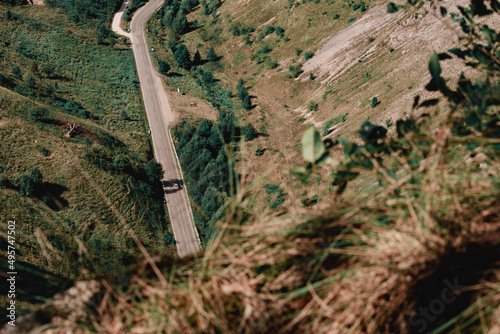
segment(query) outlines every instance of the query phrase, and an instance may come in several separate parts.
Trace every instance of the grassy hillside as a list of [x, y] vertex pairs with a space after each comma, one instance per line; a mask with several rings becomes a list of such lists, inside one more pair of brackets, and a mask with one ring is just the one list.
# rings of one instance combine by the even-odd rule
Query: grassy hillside
[[[434, 51], [443, 51], [458, 40], [453, 30], [440, 20], [438, 11], [428, 5], [411, 6], [403, 1], [388, 9], [388, 1], [276, 1], [271, 3], [264, 1], [229, 1], [185, 2], [167, 1], [163, 9], [154, 15], [148, 24], [148, 39], [154, 50], [151, 55], [158, 63], [165, 62], [172, 68], [165, 70], [165, 81], [171, 88], [174, 98], [177, 90], [197, 98], [210, 99], [197, 82], [195, 68], [210, 72], [218, 86], [225, 92], [219, 99], [228, 99], [241, 126], [251, 123], [260, 134], [256, 139], [242, 146], [237, 169], [244, 179], [252, 182], [253, 195], [247, 200], [258, 211], [266, 209], [273, 211], [291, 207], [300, 207], [313, 202], [321, 203], [333, 193], [319, 178], [315, 192], [281, 172], [292, 169], [300, 160], [300, 137], [310, 123], [315, 125], [323, 136], [333, 139], [343, 138], [354, 139], [361, 125], [367, 120], [389, 127], [399, 119], [412, 114], [411, 109], [414, 97], [419, 94], [431, 98], [434, 94], [424, 89], [428, 79], [426, 72], [427, 60]], [[179, 45], [186, 45], [194, 68], [180, 68], [174, 55]], [[273, 205], [276, 199], [268, 194], [266, 186], [283, 186], [282, 205]], [[250, 96], [245, 103], [238, 95], [238, 82], [241, 78]], [[449, 78], [458, 78], [454, 62], [445, 66]], [[360, 181], [354, 185], [357, 189], [350, 194], [353, 198], [370, 183]], [[197, 108], [185, 106], [175, 108], [188, 112]], [[336, 158], [341, 158], [343, 152], [339, 149], [333, 152]], [[188, 23], [183, 25], [180, 17], [185, 17]], [[452, 6], [451, 2], [443, 3]]]
[[[193, 117], [183, 119], [172, 129], [204, 241], [204, 257], [180, 260], [169, 254], [149, 258], [132, 265], [116, 280], [79, 280], [72, 289], [48, 302], [30, 316], [18, 318], [19, 331], [43, 324], [55, 332], [278, 333], [500, 333], [500, 208], [498, 202], [500, 186], [500, 42], [498, 1], [475, 1], [475, 6], [458, 8], [451, 1], [419, 3], [415, 6], [376, 1], [227, 2], [181, 2], [167, 0], [165, 8], [150, 19], [148, 30], [154, 58], [170, 89], [207, 100], [218, 114], [217, 122]], [[116, 204], [124, 193], [110, 188], [127, 177], [122, 157], [112, 162], [114, 174], [88, 166], [90, 172], [110, 177], [106, 187], [88, 182], [106, 202], [119, 221], [135, 212]], [[126, 144], [130, 137], [101, 123], [102, 114], [89, 110], [87, 127], [102, 127], [113, 144], [103, 150], [128, 156], [114, 138]], [[32, 196], [19, 196], [19, 191], [38, 185], [39, 173], [28, 167], [5, 192], [38, 204], [36, 190]], [[17, 120], [40, 130], [41, 115], [34, 107]], [[57, 259], [58, 249], [51, 250], [41, 233], [33, 230], [31, 237], [39, 242], [41, 251]], [[48, 207], [66, 199], [65, 191], [49, 196]], [[45, 127], [61, 132], [56, 118]], [[62, 133], [59, 138], [70, 146], [78, 137], [67, 139]], [[355, 31], [376, 31], [372, 39]], [[98, 154], [90, 160], [99, 165], [105, 160]], [[102, 242], [89, 242], [87, 247], [102, 247]], [[27, 97], [18, 96], [20, 107]], [[69, 211], [63, 207], [53, 215]]]
[[[123, 331], [127, 332], [322, 333], [500, 333], [499, 274], [500, 217], [499, 196], [499, 108], [499, 35], [488, 22], [498, 22], [500, 5], [492, 0], [491, 6], [462, 8], [462, 14], [452, 14], [436, 8], [463, 39], [450, 41], [447, 52], [429, 55], [425, 63], [425, 94], [418, 94], [406, 112], [412, 116], [397, 117], [392, 124], [377, 124], [364, 120], [358, 133], [336, 140], [321, 137], [321, 128], [309, 127], [301, 138], [294, 139], [297, 158], [290, 159], [295, 168], [289, 171], [296, 183], [315, 194], [318, 186], [331, 187], [333, 200], [323, 207], [303, 208], [292, 206], [275, 214], [255, 210], [249, 198], [257, 183], [243, 189], [246, 179], [240, 178], [241, 191], [223, 207], [226, 214], [216, 226], [217, 235], [206, 246], [203, 258], [180, 261], [167, 257], [149, 259], [138, 269], [131, 269], [131, 284], [106, 285], [93, 281], [80, 284], [101, 297], [90, 301], [82, 298], [66, 312], [73, 321], [65, 323], [55, 320], [49, 325], [61, 331], [78, 329], [87, 332]], [[167, 69], [167, 82], [174, 82], [191, 94], [204, 94], [216, 107], [218, 102], [236, 105], [236, 99], [229, 94], [221, 95], [225, 80], [214, 83], [206, 72], [216, 70], [224, 61], [212, 58], [200, 71], [192, 67]], [[198, 145], [209, 152], [212, 122], [190, 121], [176, 127], [178, 141], [193, 151]], [[265, 192], [274, 202], [285, 196], [286, 183], [263, 186]], [[364, 191], [351, 198], [345, 192], [356, 182], [365, 182]], [[177, 47], [183, 51], [175, 57], [180, 67], [186, 60], [184, 47]], [[458, 78], [448, 73], [450, 67], [464, 73]], [[196, 83], [197, 74], [203, 75], [202, 84]], [[57, 300], [46, 305], [57, 310]], [[236, 96], [244, 96], [241, 84]], [[383, 105], [374, 101], [373, 108]], [[86, 316], [95, 320], [90, 325]]]
[[[2, 252], [7, 250], [7, 223], [9, 219], [16, 219], [16, 261], [26, 264], [19, 275], [50, 275], [64, 279], [71, 279], [100, 276], [110, 277], [134, 261], [134, 256], [139, 252], [135, 240], [139, 239], [151, 252], [175, 253], [160, 182], [161, 172], [154, 161], [132, 53], [127, 44], [117, 44], [109, 29], [103, 29], [104, 23], [83, 16], [76, 23], [69, 19], [65, 11], [47, 6], [0, 6], [0, 33], [3, 37], [0, 43], [0, 177], [0, 207]], [[19, 289], [44, 294], [46, 281], [42, 279], [34, 280], [39, 286], [33, 290], [28, 288], [32, 283], [27, 278], [19, 280]], [[44, 301], [35, 294], [26, 293], [17, 298], [24, 308], [29, 303]], [[103, 15], [107, 20], [114, 7]], [[4, 257], [1, 271], [6, 272]]]

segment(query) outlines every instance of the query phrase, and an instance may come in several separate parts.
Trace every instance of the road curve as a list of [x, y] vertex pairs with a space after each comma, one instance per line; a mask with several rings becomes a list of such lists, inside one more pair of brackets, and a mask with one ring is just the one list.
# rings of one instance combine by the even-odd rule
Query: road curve
[[183, 178], [182, 171], [169, 130], [169, 121], [173, 119], [173, 115], [171, 111], [167, 96], [163, 88], [161, 79], [153, 67], [144, 33], [145, 24], [150, 15], [162, 6], [164, 0], [151, 0], [135, 13], [130, 24], [130, 33], [126, 33], [120, 28], [119, 24], [128, 0], [125, 0], [123, 5], [115, 15], [112, 26], [113, 31], [131, 39], [132, 46], [141, 88], [142, 95], [149, 123], [156, 160], [164, 167], [164, 178], [163, 182], [165, 195], [178, 253], [181, 258], [194, 255], [200, 252], [200, 243], [186, 189], [183, 185]]

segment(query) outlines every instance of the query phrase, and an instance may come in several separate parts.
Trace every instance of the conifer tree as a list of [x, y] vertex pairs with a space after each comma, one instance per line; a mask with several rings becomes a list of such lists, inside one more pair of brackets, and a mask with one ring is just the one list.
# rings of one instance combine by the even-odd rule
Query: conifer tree
[[251, 100], [249, 95], [247, 95], [242, 101], [242, 107], [246, 110], [250, 110], [252, 107]]
[[181, 9], [177, 14], [174, 19], [172, 23], [172, 29], [177, 33], [181, 35], [187, 32], [188, 28], [188, 23], [184, 10]]
[[207, 55], [207, 60], [210, 61], [216, 61], [218, 58], [218, 56], [217, 56], [213, 47], [211, 47], [208, 52]]
[[181, 43], [177, 48], [175, 52], [174, 53], [174, 58], [180, 67], [184, 69], [189, 70], [191, 67], [191, 61], [189, 52], [187, 48], [184, 44]]

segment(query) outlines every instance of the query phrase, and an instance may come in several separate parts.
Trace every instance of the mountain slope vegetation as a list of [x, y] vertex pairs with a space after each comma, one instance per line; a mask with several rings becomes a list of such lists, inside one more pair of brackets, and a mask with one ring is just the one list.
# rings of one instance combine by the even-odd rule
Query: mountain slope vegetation
[[[133, 262], [139, 251], [134, 240], [139, 240], [152, 252], [175, 253], [161, 186], [162, 169], [154, 159], [132, 53], [127, 44], [118, 44], [107, 26], [115, 6], [86, 7], [87, 12], [77, 19], [71, 19], [72, 5], [79, 6], [84, 2], [63, 2], [51, 1], [49, 5], [62, 6], [64, 10], [43, 6], [0, 6], [1, 57], [0, 62], [0, 193], [1, 238], [2, 252], [7, 249], [7, 220], [16, 220], [17, 263], [23, 266], [19, 277], [26, 275], [26, 280], [20, 280], [18, 288], [27, 292], [18, 297], [19, 312], [45, 300], [54, 283], [56, 291], [66, 285], [58, 283], [86, 277], [111, 277]], [[8, 272], [6, 258], [2, 255], [1, 271]], [[6, 289], [5, 279], [1, 286]], [[27, 276], [39, 279], [28, 280]]]
[[[185, 1], [166, 0], [163, 8], [151, 17], [147, 27], [151, 54], [173, 96], [184, 94], [208, 101], [219, 116], [216, 121], [187, 116], [171, 127], [205, 248], [202, 257], [181, 260], [169, 253], [124, 264], [125, 273], [116, 280], [80, 279], [73, 288], [45, 303], [38, 311], [19, 319], [19, 327], [41, 325], [56, 332], [277, 333], [500, 333], [500, 226], [499, 222], [500, 144], [500, 4], [497, 0], [468, 2], [436, 1], [419, 2], [357, 1]], [[40, 185], [41, 166], [19, 175], [18, 192], [29, 192]], [[99, 125], [102, 115], [89, 109], [88, 121]], [[126, 159], [115, 157], [114, 169], [127, 170]], [[58, 253], [46, 246], [46, 254]]]

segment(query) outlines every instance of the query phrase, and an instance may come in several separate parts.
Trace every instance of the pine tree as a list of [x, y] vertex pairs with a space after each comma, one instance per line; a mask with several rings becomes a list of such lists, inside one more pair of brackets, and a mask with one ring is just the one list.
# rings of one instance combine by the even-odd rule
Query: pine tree
[[247, 95], [242, 101], [242, 106], [245, 110], [249, 110], [253, 107], [252, 106], [251, 100], [249, 95]]
[[249, 123], [249, 124], [241, 129], [241, 133], [244, 135], [245, 139], [245, 141], [250, 141], [258, 137], [258, 133], [255, 129], [251, 123]]
[[30, 171], [30, 173], [23, 175], [21, 178], [19, 187], [20, 187], [21, 194], [22, 193], [27, 196], [31, 195], [37, 192], [41, 187], [43, 181], [43, 177], [40, 171], [36, 166], [35, 168]]
[[170, 28], [172, 26], [175, 16], [176, 13], [174, 12], [172, 8], [170, 8], [166, 11], [162, 21], [163, 26]]
[[211, 47], [208, 52], [207, 55], [207, 60], [210, 61], [216, 61], [218, 58], [218, 56], [217, 56], [213, 47]]
[[158, 71], [163, 74], [167, 74], [170, 70], [170, 66], [166, 61], [160, 60], [158, 62]]
[[174, 58], [178, 64], [178, 66], [184, 69], [189, 70], [191, 67], [191, 61], [189, 52], [187, 48], [184, 44], [180, 44], [177, 48], [174, 54]]
[[184, 10], [180, 10], [175, 17], [172, 24], [172, 29], [177, 33], [181, 35], [187, 32], [188, 28], [188, 23]]
[[241, 79], [239, 80], [236, 88], [237, 88], [237, 95], [238, 99], [242, 101], [248, 96], [248, 92], [245, 86], [244, 85], [243, 79], [239, 78]]
[[211, 8], [210, 8], [208, 3], [204, 0], [201, 1], [203, 2], [201, 2], [204, 9], [203, 14], [206, 15], [210, 15], [211, 11]]
[[161, 164], [159, 164], [156, 160], [152, 159], [146, 164], [145, 171], [147, 176], [151, 183], [153, 183], [157, 182], [163, 178], [163, 170]]
[[202, 76], [202, 80], [208, 85], [210, 86], [211, 85], [214, 83], [214, 78], [212, 72], [208, 71], [205, 71]]

